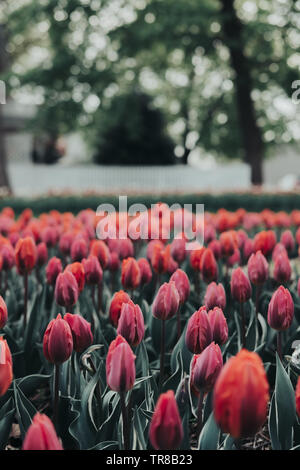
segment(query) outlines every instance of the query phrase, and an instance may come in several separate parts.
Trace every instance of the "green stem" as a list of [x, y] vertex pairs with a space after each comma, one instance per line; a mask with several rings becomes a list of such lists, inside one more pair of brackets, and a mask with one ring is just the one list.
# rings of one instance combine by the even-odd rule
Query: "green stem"
[[281, 331], [278, 331], [277, 334], [277, 352], [279, 357], [281, 361], [282, 362], [283, 362], [282, 349], [282, 336]]
[[241, 301], [240, 305], [241, 323], [241, 333], [242, 347], [245, 348], [246, 346], [246, 333], [245, 316], [244, 309], [244, 305]]
[[24, 318], [23, 316], [24, 324], [24, 329], [25, 329], [27, 322], [27, 318], [28, 300], [28, 274], [27, 271], [24, 275]]
[[202, 417], [203, 401], [204, 397], [204, 393], [205, 392], [201, 391], [199, 396], [197, 410], [197, 420], [198, 418], [197, 427], [197, 439], [199, 438], [202, 428], [203, 424]]
[[55, 372], [54, 381], [54, 393], [53, 420], [56, 430], [58, 430], [58, 417], [59, 397], [59, 381], [60, 367], [57, 363], [54, 367], [55, 367], [54, 374]]
[[161, 346], [160, 365], [160, 372], [159, 385], [159, 389], [161, 392], [163, 382], [164, 374], [164, 365], [165, 345], [165, 320], [162, 320], [161, 323]]
[[130, 448], [130, 432], [128, 418], [128, 411], [126, 407], [126, 392], [120, 392], [120, 400], [122, 416], [123, 424], [123, 436], [124, 450], [129, 450]]

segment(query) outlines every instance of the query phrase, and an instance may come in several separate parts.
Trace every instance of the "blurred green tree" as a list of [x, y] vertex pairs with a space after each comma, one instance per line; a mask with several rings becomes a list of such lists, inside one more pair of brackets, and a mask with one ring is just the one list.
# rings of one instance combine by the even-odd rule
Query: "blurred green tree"
[[111, 109], [109, 104], [115, 95], [125, 93], [136, 85], [154, 98], [154, 105], [163, 110], [168, 120], [168, 130], [176, 141], [176, 154], [186, 164], [192, 149], [221, 156], [244, 159], [251, 167], [251, 180], [255, 185], [263, 181], [262, 160], [273, 144], [290, 142], [297, 138], [295, 130], [298, 116], [289, 99], [292, 93], [291, 83], [298, 78], [297, 51], [300, 45], [299, 32], [299, 2], [275, 0], [257, 2], [253, 0], [151, 0], [60, 0], [28, 1], [20, 0], [16, 6], [9, 2], [2, 16], [7, 19], [10, 32], [9, 52], [14, 61], [7, 79], [14, 89], [28, 87], [41, 93], [40, 106], [35, 125], [61, 133], [78, 128], [89, 133], [95, 129], [99, 129], [100, 109]]

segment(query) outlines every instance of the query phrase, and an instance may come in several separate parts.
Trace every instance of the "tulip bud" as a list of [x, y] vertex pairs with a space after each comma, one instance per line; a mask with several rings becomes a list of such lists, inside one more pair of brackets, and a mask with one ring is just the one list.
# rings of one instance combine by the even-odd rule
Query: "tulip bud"
[[264, 256], [267, 256], [272, 253], [273, 250], [276, 244], [276, 237], [275, 233], [271, 230], [267, 230], [269, 231], [263, 231], [256, 234], [254, 238], [254, 252], [260, 250]]
[[50, 419], [44, 414], [36, 413], [31, 424], [28, 429], [23, 443], [22, 450], [63, 450], [61, 443], [57, 436], [54, 426]]
[[121, 308], [121, 312], [118, 323], [117, 333], [126, 339], [130, 346], [137, 346], [142, 340], [144, 336], [145, 329], [144, 322], [144, 318], [141, 310], [139, 306], [130, 301], [131, 302], [123, 303]]
[[207, 310], [211, 310], [215, 307], [219, 307], [223, 310], [225, 309], [226, 305], [226, 295], [225, 290], [222, 284], [216, 284], [215, 282], [211, 282], [207, 287], [204, 299], [205, 306]]
[[268, 263], [266, 259], [259, 249], [259, 251], [251, 255], [248, 262], [248, 275], [251, 282], [255, 285], [260, 285], [264, 283], [267, 279], [268, 277]]
[[50, 259], [46, 268], [46, 277], [48, 284], [53, 285], [56, 283], [56, 280], [59, 274], [62, 273], [62, 263], [60, 259], [56, 257], [54, 257]]
[[51, 227], [47, 227], [43, 230], [41, 238], [44, 241], [48, 248], [54, 247], [57, 243], [58, 239], [58, 233], [57, 228], [49, 226]]
[[177, 313], [179, 306], [180, 301], [180, 297], [178, 291], [176, 287], [175, 282], [171, 281], [168, 283], [164, 283], [159, 289], [154, 300], [152, 307], [152, 312], [155, 317], [162, 320], [166, 320], [172, 317]]
[[152, 418], [149, 431], [149, 438], [152, 445], [156, 450], [174, 450], [179, 448], [183, 438], [183, 428], [179, 412], [174, 393], [171, 389], [165, 393], [161, 394], [157, 402]]
[[205, 248], [203, 247], [199, 247], [191, 252], [190, 257], [190, 264], [193, 270], [196, 271], [200, 271], [201, 259], [205, 251]]
[[212, 332], [207, 313], [205, 307], [201, 307], [198, 311], [194, 312], [194, 313], [190, 318], [188, 322], [185, 339], [187, 348], [195, 354], [199, 354], [211, 343], [213, 339]]
[[106, 360], [106, 378], [108, 386], [113, 390], [119, 392], [125, 392], [131, 389], [134, 384], [136, 375], [135, 364], [135, 356], [126, 340], [122, 336], [118, 335], [116, 339], [110, 344]]
[[79, 295], [79, 291], [77, 282], [75, 277], [72, 273], [68, 271], [64, 271], [63, 273], [59, 274], [56, 280], [54, 296], [56, 301], [58, 305], [66, 307], [70, 307], [76, 304]]
[[43, 340], [43, 350], [45, 358], [51, 363], [58, 365], [68, 360], [72, 353], [73, 349], [73, 341], [72, 332], [68, 323], [63, 319], [62, 320], [61, 314], [58, 314], [57, 318], [50, 321], [45, 332]]
[[79, 292], [82, 292], [84, 288], [85, 282], [85, 272], [82, 263], [78, 262], [74, 262], [76, 263], [69, 264], [65, 269], [67, 271], [71, 272], [74, 276], [77, 282]]
[[102, 282], [103, 276], [103, 272], [100, 264], [97, 257], [93, 255], [90, 255], [87, 259], [83, 259], [82, 262], [85, 273], [85, 279], [87, 284], [90, 285], [100, 285]]
[[48, 257], [48, 252], [46, 244], [43, 242], [42, 242], [37, 245], [37, 265], [40, 267], [47, 263]]
[[287, 256], [288, 258], [288, 253], [286, 249], [282, 243], [277, 243], [272, 253], [272, 259], [275, 263], [275, 261], [278, 256], [278, 255], [283, 254]]
[[88, 348], [93, 342], [93, 335], [91, 331], [91, 327], [90, 323], [85, 320], [81, 315], [66, 313], [63, 319], [67, 322], [71, 330], [73, 339], [73, 348], [75, 351], [80, 353]]
[[189, 296], [190, 292], [190, 285], [188, 277], [184, 271], [180, 269], [177, 269], [172, 275], [170, 279], [170, 281], [174, 281], [176, 287], [179, 294], [180, 300], [180, 305], [184, 304]]
[[294, 305], [292, 297], [290, 293], [287, 289], [282, 286], [280, 286], [274, 293], [269, 304], [268, 309], [268, 322], [271, 327], [276, 330], [280, 331], [288, 329], [291, 325], [293, 320], [294, 312]]
[[110, 255], [109, 249], [108, 247], [103, 240], [97, 240], [95, 241], [94, 241], [91, 247], [90, 255], [96, 256], [99, 262], [102, 269], [103, 270], [104, 270], [108, 267], [109, 263]]
[[83, 237], [79, 237], [74, 240], [71, 247], [71, 257], [73, 262], [81, 262], [83, 258], [86, 258], [88, 251], [88, 247], [86, 242], [84, 238]]
[[210, 391], [213, 388], [219, 374], [223, 365], [222, 353], [219, 346], [213, 342], [205, 348], [202, 353], [194, 356], [191, 362], [190, 381], [191, 389], [197, 393], [203, 392], [206, 393]]
[[251, 255], [254, 251], [254, 244], [253, 240], [252, 240], [248, 238], [245, 242], [243, 246], [243, 256], [245, 261], [247, 262]]
[[250, 299], [252, 292], [251, 284], [248, 278], [240, 267], [235, 269], [232, 273], [231, 282], [231, 294], [234, 300], [239, 301], [237, 302], [243, 303]]
[[[154, 248], [157, 244], [159, 248], [160, 247], [161, 250], [164, 250], [164, 244], [159, 240], [152, 240], [148, 243], [147, 248], [146, 255], [147, 259], [151, 262], [152, 257], [154, 249]], [[156, 249], [158, 249], [157, 247]]]
[[218, 260], [220, 259], [222, 254], [221, 249], [221, 245], [219, 241], [220, 240], [212, 240], [208, 245], [208, 247], [213, 253], [216, 260]]
[[2, 296], [0, 296], [0, 329], [2, 329], [5, 325], [7, 322], [8, 316], [7, 307], [5, 302]]
[[280, 241], [284, 246], [289, 253], [290, 253], [294, 250], [295, 246], [295, 241], [292, 232], [289, 230], [285, 230], [281, 235]]
[[12, 382], [13, 378], [12, 362], [12, 358], [10, 350], [6, 341], [0, 336], [0, 397], [4, 395], [8, 389]]
[[62, 254], [66, 256], [70, 255], [71, 249], [74, 239], [74, 234], [71, 232], [65, 232], [61, 237], [59, 243], [59, 248]]
[[286, 254], [280, 254], [276, 257], [274, 267], [274, 277], [275, 281], [279, 284], [282, 283], [286, 283], [290, 280], [292, 272], [292, 271], [289, 259]]
[[1, 250], [2, 262], [2, 268], [5, 272], [6, 271], [10, 270], [15, 264], [15, 252], [13, 248], [10, 243], [7, 243], [2, 246]]
[[186, 242], [184, 238], [177, 238], [179, 239], [174, 239], [171, 244], [171, 255], [175, 261], [179, 264], [180, 264], [184, 261], [186, 256], [186, 252], [185, 248]]
[[172, 275], [178, 268], [178, 264], [170, 255], [169, 260], [168, 268], [167, 270], [168, 274]]
[[234, 251], [237, 246], [237, 241], [235, 240], [231, 231], [227, 231], [220, 234], [220, 240], [222, 256], [227, 257], [231, 257], [234, 253]]
[[250, 437], [257, 433], [266, 421], [269, 396], [269, 387], [262, 361], [258, 354], [242, 349], [235, 357], [231, 357], [222, 369], [214, 387], [214, 393], [213, 404], [215, 420], [224, 433], [228, 433], [236, 439], [246, 437]]
[[295, 395], [296, 405], [296, 411], [299, 418], [300, 418], [300, 377], [299, 375], [297, 382]]
[[228, 339], [228, 327], [226, 319], [221, 308], [217, 307], [213, 308], [215, 309], [209, 311], [208, 313], [208, 317], [211, 328], [212, 334], [213, 339], [217, 344], [222, 345], [226, 343]]
[[204, 252], [201, 258], [200, 265], [200, 271], [201, 271], [204, 282], [209, 283], [216, 280], [218, 275], [218, 267], [213, 253], [208, 247]]
[[122, 267], [121, 278], [122, 286], [126, 289], [132, 290], [137, 288], [140, 284], [141, 280], [141, 275], [139, 266], [137, 262], [134, 258], [130, 257], [125, 260], [124, 259], [122, 263]]
[[155, 243], [153, 247], [151, 259], [151, 264], [153, 269], [156, 273], [161, 274], [167, 272], [168, 268], [169, 268], [170, 256], [170, 244], [168, 247], [164, 248], [164, 246], [159, 242], [160, 243]]
[[19, 240], [16, 246], [15, 253], [16, 263], [19, 274], [23, 275], [27, 273], [28, 275], [32, 271], [35, 266], [37, 259], [37, 251], [36, 246], [34, 241], [31, 237], [27, 237]]
[[132, 301], [131, 300], [128, 294], [122, 290], [119, 290], [121, 291], [115, 293], [113, 297], [110, 305], [109, 316], [111, 323], [116, 327], [117, 327], [119, 318], [121, 314], [121, 311], [123, 303], [127, 303]]
[[141, 285], [143, 285], [147, 284], [151, 281], [152, 277], [152, 271], [149, 263], [147, 259], [145, 258], [140, 258], [137, 262], [140, 269], [141, 277]]
[[120, 259], [118, 253], [114, 252], [111, 252], [110, 255], [109, 263], [108, 268], [110, 272], [115, 272], [119, 270], [120, 264]]

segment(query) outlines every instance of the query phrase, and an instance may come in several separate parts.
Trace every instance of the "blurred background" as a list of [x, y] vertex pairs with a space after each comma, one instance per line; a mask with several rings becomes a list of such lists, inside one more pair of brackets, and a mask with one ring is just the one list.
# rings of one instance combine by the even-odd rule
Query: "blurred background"
[[96, 190], [100, 193], [137, 192], [202, 192], [239, 191], [259, 187], [269, 190], [299, 191], [300, 183], [299, 147], [300, 133], [300, 1], [291, 0], [8, 0], [0, 0], [0, 191], [4, 196], [10, 192], [18, 196], [35, 196], [51, 192], [79, 193]]

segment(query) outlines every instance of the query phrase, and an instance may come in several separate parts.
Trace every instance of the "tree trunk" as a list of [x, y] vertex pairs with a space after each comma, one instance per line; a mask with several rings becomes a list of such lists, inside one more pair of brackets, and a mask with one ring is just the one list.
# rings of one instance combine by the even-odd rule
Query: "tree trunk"
[[231, 65], [235, 73], [235, 85], [237, 105], [241, 132], [245, 151], [245, 161], [250, 165], [251, 171], [251, 182], [255, 185], [261, 185], [263, 182], [263, 171], [262, 167], [264, 152], [264, 148], [261, 131], [257, 123], [254, 104], [251, 98], [252, 85], [251, 74], [248, 60], [244, 53], [243, 32], [243, 26], [237, 15], [234, 5], [234, 0], [220, 0], [222, 5], [223, 29], [224, 41], [230, 51]]
[[[0, 103], [0, 191], [11, 193], [11, 189], [8, 176], [7, 169], [6, 147], [5, 144], [5, 132], [3, 120], [3, 110], [2, 106], [6, 106]], [[0, 75], [5, 70], [7, 62], [7, 55], [5, 51], [6, 36], [5, 34], [4, 27], [0, 24]]]

